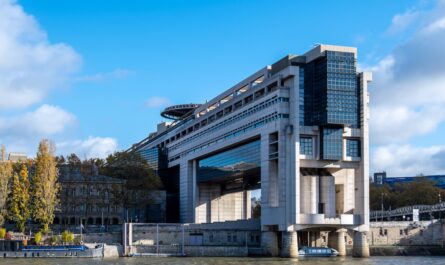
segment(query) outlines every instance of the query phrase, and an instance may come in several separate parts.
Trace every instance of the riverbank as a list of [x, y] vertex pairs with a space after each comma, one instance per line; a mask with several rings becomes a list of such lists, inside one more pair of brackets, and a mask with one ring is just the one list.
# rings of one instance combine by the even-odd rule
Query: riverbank
[[370, 252], [371, 256], [445, 256], [445, 248], [438, 246], [370, 246]]

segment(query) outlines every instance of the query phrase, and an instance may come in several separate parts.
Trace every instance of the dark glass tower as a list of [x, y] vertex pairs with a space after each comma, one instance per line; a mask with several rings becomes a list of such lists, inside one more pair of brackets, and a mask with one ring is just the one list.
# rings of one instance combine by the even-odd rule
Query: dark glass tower
[[331, 160], [341, 160], [343, 152], [342, 135], [344, 126], [355, 128], [359, 128], [360, 124], [360, 92], [357, 84], [356, 65], [354, 54], [346, 52], [325, 51], [325, 56], [320, 57], [304, 65], [304, 125], [309, 126], [319, 126], [321, 133], [321, 151], [322, 159]]

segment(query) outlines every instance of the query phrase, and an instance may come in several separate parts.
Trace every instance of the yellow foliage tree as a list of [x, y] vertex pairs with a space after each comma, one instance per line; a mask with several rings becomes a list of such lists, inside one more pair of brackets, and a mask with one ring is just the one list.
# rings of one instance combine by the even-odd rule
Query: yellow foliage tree
[[54, 152], [54, 147], [52, 143], [47, 140], [43, 140], [40, 142], [35, 162], [35, 173], [32, 179], [32, 216], [34, 220], [42, 225], [42, 231], [47, 234], [49, 226], [53, 222], [54, 216], [54, 212], [59, 202], [58, 195], [60, 189], [60, 185], [58, 182], [58, 174]]
[[8, 161], [1, 161], [0, 164], [0, 225], [3, 225], [7, 215], [7, 204], [6, 204], [8, 196], [8, 188], [9, 182], [12, 176], [13, 171], [12, 164]]
[[30, 216], [30, 204], [30, 185], [28, 177], [28, 169], [26, 165], [22, 163], [21, 169], [19, 175], [15, 173], [13, 176], [10, 194], [8, 202], [8, 209], [9, 219], [15, 223], [20, 232], [24, 232], [26, 223]]

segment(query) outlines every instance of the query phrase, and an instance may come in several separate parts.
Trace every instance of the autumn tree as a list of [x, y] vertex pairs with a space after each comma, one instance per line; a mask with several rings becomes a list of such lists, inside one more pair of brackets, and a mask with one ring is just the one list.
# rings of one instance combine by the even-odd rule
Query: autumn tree
[[439, 188], [435, 186], [435, 182], [421, 176], [414, 178], [412, 182], [398, 183], [390, 187], [388, 184], [382, 185], [370, 184], [370, 206], [371, 210], [381, 210], [383, 202], [384, 209], [388, 210], [389, 208], [394, 209], [406, 206], [419, 205], [431, 205], [439, 203], [439, 193], [441, 198], [445, 198], [445, 190]]
[[0, 162], [0, 225], [3, 225], [7, 215], [7, 205], [6, 205], [8, 194], [8, 185], [10, 180], [12, 176], [13, 171], [12, 164], [8, 161], [4, 162]]
[[20, 174], [14, 173], [11, 185], [11, 189], [8, 200], [8, 215], [10, 220], [15, 223], [17, 227], [20, 232], [24, 232], [26, 223], [30, 216], [30, 185], [28, 175], [28, 169], [26, 164], [21, 164]]
[[49, 225], [52, 224], [54, 217], [54, 212], [59, 202], [58, 195], [60, 188], [58, 181], [58, 173], [56, 165], [56, 161], [54, 155], [54, 146], [47, 140], [43, 140], [40, 142], [35, 162], [35, 173], [32, 179], [32, 208], [33, 212], [32, 216], [34, 221], [42, 224], [42, 232], [48, 232]]

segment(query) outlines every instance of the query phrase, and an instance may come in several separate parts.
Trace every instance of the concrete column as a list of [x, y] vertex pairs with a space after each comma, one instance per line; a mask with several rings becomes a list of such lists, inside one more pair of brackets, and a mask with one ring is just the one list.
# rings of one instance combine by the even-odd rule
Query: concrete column
[[367, 240], [367, 236], [365, 232], [356, 232], [354, 233], [353, 250], [353, 254], [352, 252], [353, 257], [357, 257], [366, 258], [370, 256], [369, 247]]
[[282, 232], [282, 245], [281, 256], [285, 258], [297, 258], [298, 256], [298, 239], [297, 232], [295, 231], [286, 231]]
[[133, 244], [133, 227], [132, 223], [128, 223], [128, 231], [127, 229], [128, 237], [128, 246], [130, 246], [130, 248]]
[[279, 255], [277, 232], [269, 231], [263, 231], [261, 234], [261, 244], [263, 249], [265, 253], [265, 255], [275, 257]]
[[339, 253], [339, 256], [346, 256], [346, 250], [345, 237], [347, 230], [345, 229], [340, 229], [336, 231], [329, 233], [328, 243], [329, 247], [336, 249]]

